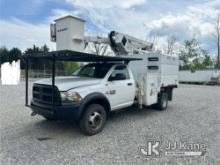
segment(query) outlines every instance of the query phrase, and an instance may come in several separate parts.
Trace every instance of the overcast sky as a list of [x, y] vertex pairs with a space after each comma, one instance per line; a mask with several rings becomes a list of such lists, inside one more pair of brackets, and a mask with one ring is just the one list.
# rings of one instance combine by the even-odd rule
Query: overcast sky
[[156, 36], [164, 41], [166, 37], [172, 34], [178, 37], [180, 43], [195, 36], [201, 43], [202, 47], [214, 54], [215, 44], [212, 34], [214, 30], [212, 25], [217, 15], [220, 11], [220, 0], [1, 0], [0, 29], [0, 46], [5, 46], [9, 48], [14, 47], [18, 47], [23, 50], [28, 47], [30, 47], [34, 44], [39, 46], [46, 43], [50, 48], [55, 50], [55, 44], [50, 42], [49, 31], [49, 25], [54, 19], [71, 14], [82, 18], [87, 21], [86, 29], [87, 33], [100, 34], [108, 33], [110, 30], [114, 30], [129, 34], [142, 39], [146, 39], [150, 36]]

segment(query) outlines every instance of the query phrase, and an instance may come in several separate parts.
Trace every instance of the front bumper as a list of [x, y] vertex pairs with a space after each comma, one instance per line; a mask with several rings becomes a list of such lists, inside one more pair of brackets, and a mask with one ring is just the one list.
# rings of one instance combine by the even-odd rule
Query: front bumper
[[41, 104], [36, 102], [32, 100], [31, 103], [31, 107], [32, 111], [36, 113], [37, 114], [50, 118], [61, 120], [73, 120], [77, 121], [80, 117], [81, 111], [80, 107], [80, 103], [76, 103], [72, 104], [58, 106], [56, 105], [55, 105], [53, 110], [52, 105]]

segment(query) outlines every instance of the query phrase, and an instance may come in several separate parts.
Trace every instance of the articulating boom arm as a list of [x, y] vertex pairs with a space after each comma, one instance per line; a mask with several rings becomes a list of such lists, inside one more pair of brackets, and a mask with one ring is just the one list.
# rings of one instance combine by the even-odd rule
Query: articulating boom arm
[[116, 55], [128, 55], [129, 53], [133, 53], [133, 51], [144, 50], [148, 51], [152, 51], [153, 45], [153, 44], [136, 38], [125, 34], [113, 31], [111, 31], [108, 36], [108, 38], [104, 37], [100, 37], [98, 36], [94, 37], [90, 36], [86, 36], [84, 39], [85, 45], [86, 45], [90, 42], [100, 44], [106, 44], [110, 45], [111, 49], [113, 50]]
[[117, 55], [122, 55], [120, 54], [126, 55], [130, 53], [133, 53], [133, 51], [144, 50], [148, 51], [152, 51], [153, 45], [153, 44], [146, 41], [141, 40], [131, 36], [121, 33], [113, 31], [111, 31], [109, 35], [110, 44], [112, 49]]

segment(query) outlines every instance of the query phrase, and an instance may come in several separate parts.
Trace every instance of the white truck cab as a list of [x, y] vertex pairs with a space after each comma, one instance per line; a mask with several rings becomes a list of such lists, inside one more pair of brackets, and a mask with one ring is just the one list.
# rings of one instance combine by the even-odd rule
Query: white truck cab
[[[77, 70], [70, 76], [64, 77], [56, 77], [55, 84], [59, 91], [60, 92], [61, 100], [63, 103], [67, 102], [83, 100], [87, 95], [94, 93], [100, 93], [108, 99], [111, 109], [111, 110], [115, 110], [123, 108], [132, 105], [134, 101], [136, 88], [134, 79], [131, 71], [127, 65], [118, 63], [91, 63], [93, 64], [88, 64], [81, 67]], [[42, 80], [35, 82], [34, 85], [51, 85], [51, 79], [42, 79]], [[76, 98], [80, 100], [73, 100], [72, 95], [77, 95]]]

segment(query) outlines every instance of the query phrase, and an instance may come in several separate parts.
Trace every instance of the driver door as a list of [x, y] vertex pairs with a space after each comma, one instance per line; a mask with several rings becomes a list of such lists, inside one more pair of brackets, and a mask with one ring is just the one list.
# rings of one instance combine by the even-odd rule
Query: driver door
[[134, 81], [130, 76], [129, 71], [126, 65], [117, 65], [114, 69], [110, 75], [108, 79], [107, 86], [106, 96], [107, 96], [109, 100], [111, 105], [111, 109], [114, 110], [122, 108], [127, 107], [133, 104], [134, 99], [135, 95], [135, 85]]

